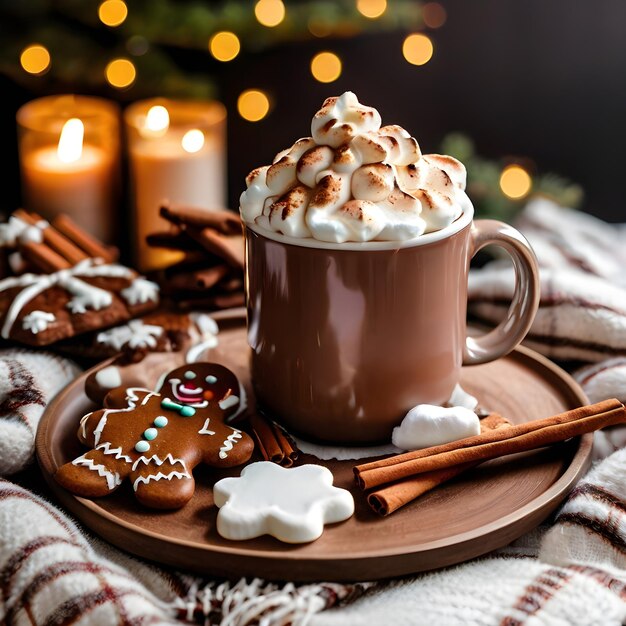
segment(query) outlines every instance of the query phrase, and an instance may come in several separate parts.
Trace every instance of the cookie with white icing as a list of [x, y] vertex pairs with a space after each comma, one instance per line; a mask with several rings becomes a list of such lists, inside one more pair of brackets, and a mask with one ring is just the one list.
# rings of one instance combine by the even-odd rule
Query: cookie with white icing
[[214, 502], [220, 509], [217, 519], [217, 529], [220, 535], [230, 540], [244, 540], [268, 534], [286, 543], [303, 543], [312, 541], [320, 537], [326, 524], [344, 521], [354, 514], [354, 500], [349, 491], [333, 486], [333, 475], [326, 467], [310, 464], [290, 468], [283, 468], [267, 460], [250, 464], [243, 469], [239, 478], [225, 478], [214, 484]]
[[159, 303], [159, 290], [156, 284], [138, 275], [134, 270], [115, 263], [105, 263], [98, 259], [88, 258], [71, 267], [48, 274], [24, 274], [0, 280], [0, 337], [31, 345], [48, 345], [79, 334], [115, 325], [153, 310]]
[[112, 357], [123, 356], [125, 362], [136, 362], [142, 359], [145, 354], [153, 352], [184, 352], [199, 344], [211, 343], [218, 331], [217, 324], [209, 314], [204, 312], [184, 312], [158, 310], [105, 330], [99, 330], [55, 344], [55, 351], [99, 362]]
[[197, 363], [177, 368], [168, 374], [158, 392], [138, 388], [116, 389], [107, 395], [104, 409], [87, 414], [80, 420], [78, 439], [92, 449], [58, 469], [55, 478], [61, 485], [76, 495], [87, 497], [101, 497], [114, 491], [128, 478], [137, 499], [146, 506], [159, 509], [181, 508], [193, 495], [195, 487], [193, 470], [200, 462], [219, 469], [246, 463], [252, 454], [255, 445], [248, 435], [226, 424], [225, 419], [236, 413], [242, 401], [239, 381], [233, 373], [223, 366], [212, 363]]
[[[85, 391], [87, 396], [101, 407], [105, 397], [113, 388], [135, 386], [153, 389], [163, 374], [187, 362], [194, 362], [204, 351], [218, 346], [218, 325], [208, 314], [199, 312], [183, 313], [157, 312], [123, 325], [97, 333], [90, 345], [83, 348], [82, 354], [102, 359], [117, 355], [113, 361], [90, 373], [85, 380]], [[76, 352], [81, 349], [75, 345]]]

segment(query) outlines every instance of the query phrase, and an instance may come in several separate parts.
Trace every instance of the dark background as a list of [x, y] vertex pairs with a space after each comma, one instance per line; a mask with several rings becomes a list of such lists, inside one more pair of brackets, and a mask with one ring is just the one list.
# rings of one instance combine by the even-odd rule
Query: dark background
[[[626, 119], [626, 3], [622, 0], [596, 0], [592, 3], [561, 0], [441, 0], [449, 16], [444, 27], [429, 33], [435, 44], [434, 58], [424, 67], [411, 66], [402, 58], [401, 46], [406, 33], [364, 35], [349, 39], [319, 39], [283, 46], [257, 55], [243, 54], [231, 63], [219, 64], [205, 54], [174, 50], [177, 62], [193, 71], [207, 71], [217, 78], [221, 99], [228, 107], [229, 203], [235, 209], [248, 170], [270, 161], [275, 153], [310, 132], [310, 119], [325, 97], [351, 89], [365, 103], [379, 108], [384, 122], [403, 125], [418, 139], [424, 152], [436, 151], [443, 136], [450, 131], [461, 131], [472, 137], [480, 154], [487, 157], [530, 157], [540, 172], [556, 172], [583, 186], [585, 193], [584, 209], [610, 221], [626, 221], [626, 203], [624, 199]], [[20, 204], [15, 121], [15, 113], [22, 103], [43, 94], [23, 87], [0, 75], [1, 100], [0, 133], [4, 153], [2, 210], [10, 211]], [[273, 109], [266, 119], [256, 124], [243, 121], [236, 112], [236, 98], [242, 90], [258, 86], [273, 95]], [[325, 85], [314, 81], [308, 70], [311, 55], [326, 48], [337, 52], [343, 60], [343, 74], [336, 82]], [[111, 89], [97, 94], [121, 100], [124, 106], [133, 93], [120, 94]]]

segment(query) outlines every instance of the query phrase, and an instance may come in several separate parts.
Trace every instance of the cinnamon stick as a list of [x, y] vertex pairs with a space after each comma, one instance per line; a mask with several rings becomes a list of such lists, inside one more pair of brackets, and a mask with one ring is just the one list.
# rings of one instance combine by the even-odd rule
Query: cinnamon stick
[[207, 251], [218, 256], [235, 268], [244, 269], [244, 240], [241, 231], [237, 234], [227, 235], [221, 234], [210, 228], [199, 229], [193, 228], [187, 228], [186, 232], [199, 244]]
[[253, 414], [250, 419], [250, 423], [260, 451], [264, 459], [278, 464], [284, 467], [291, 467], [298, 456], [298, 451], [295, 446], [279, 427], [274, 422], [265, 419], [257, 414]]
[[354, 468], [357, 484], [364, 490], [427, 472], [437, 471], [472, 462], [480, 462], [499, 457], [539, 448], [606, 427], [626, 422], [626, 410], [623, 404], [615, 398], [598, 403], [582, 407], [550, 417], [484, 433], [448, 444], [389, 457], [382, 460], [364, 464]]
[[44, 241], [50, 248], [68, 261], [71, 265], [75, 265], [81, 261], [89, 258], [87, 254], [60, 233], [51, 227], [47, 227], [43, 232], [43, 237]]
[[207, 228], [215, 230], [222, 234], [240, 234], [242, 230], [241, 220], [237, 214], [229, 210], [213, 209], [208, 209], [197, 207], [172, 204], [163, 204], [160, 209], [160, 216], [172, 223], [177, 225], [193, 227], [201, 229]]
[[226, 294], [231, 294], [234, 292], [240, 292], [241, 295], [243, 295], [243, 291], [244, 285], [242, 278], [235, 276], [229, 277], [231, 278], [226, 277], [226, 280], [222, 281], [219, 286], [220, 291]]
[[[404, 479], [369, 494], [366, 501], [374, 511], [384, 516], [388, 515], [429, 491], [480, 464], [480, 462], [471, 462], [436, 471], [424, 473], [417, 476]], [[480, 421], [481, 433], [511, 427], [511, 423], [505, 418], [498, 414], [492, 413]]]
[[71, 267], [70, 263], [44, 243], [29, 242], [21, 246], [21, 254], [24, 259], [31, 264], [38, 270], [44, 273], [52, 273], [63, 269], [67, 269]]
[[222, 293], [203, 298], [191, 298], [189, 297], [177, 300], [177, 305], [180, 310], [190, 311], [196, 309], [206, 309], [210, 310], [221, 309], [226, 309], [243, 306], [245, 303], [245, 294], [234, 292], [232, 293]]
[[169, 291], [183, 290], [196, 291], [203, 291], [212, 287], [228, 274], [230, 268], [225, 265], [219, 265], [217, 266], [184, 272], [174, 275], [169, 279], [167, 287]]
[[204, 250], [204, 248], [178, 227], [170, 232], [165, 231], [149, 234], [146, 238], [147, 244], [152, 247], [158, 247], [175, 250], [190, 251]]
[[55, 252], [67, 260], [72, 266], [90, 257], [85, 252], [64, 235], [58, 231], [41, 217], [35, 213], [27, 214], [23, 211], [16, 211], [14, 215], [19, 213], [18, 217], [26, 221], [28, 215], [29, 222], [35, 226], [39, 225], [42, 233], [43, 241], [46, 244]]
[[30, 225], [36, 225], [39, 220], [29, 213], [23, 209], [20, 208], [15, 210], [12, 214], [12, 216]]
[[68, 216], [61, 214], [54, 218], [51, 225], [61, 233], [74, 244], [84, 251], [90, 258], [101, 258], [107, 263], [115, 262], [119, 256], [119, 252], [115, 247], [105, 245], [80, 227]]
[[197, 251], [187, 251], [183, 259], [161, 270], [167, 280], [179, 273], [187, 272], [223, 264], [223, 260], [217, 257], [209, 256], [204, 249]]

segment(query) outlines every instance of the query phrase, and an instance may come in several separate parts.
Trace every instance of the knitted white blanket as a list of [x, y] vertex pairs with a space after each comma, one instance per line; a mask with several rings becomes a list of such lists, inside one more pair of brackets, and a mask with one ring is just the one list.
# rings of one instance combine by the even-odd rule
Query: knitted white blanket
[[[621, 225], [610, 225], [584, 213], [560, 207], [545, 199], [536, 199], [527, 205], [516, 225], [529, 240], [537, 256], [541, 274], [541, 293], [540, 306], [534, 322], [524, 343], [551, 358], [589, 362], [597, 362], [616, 357], [626, 357], [626, 228]], [[511, 264], [507, 261], [497, 260], [470, 274], [469, 295], [471, 313], [486, 322], [497, 322], [503, 319], [512, 297], [515, 284]]]
[[[561, 207], [546, 199], [536, 199], [528, 203], [516, 224], [533, 246], [539, 263], [541, 276], [541, 294], [539, 310], [524, 344], [551, 358], [563, 362], [583, 388], [592, 403], [611, 397], [626, 401], [626, 265], [626, 224], [611, 225], [584, 213]], [[498, 260], [470, 273], [469, 290], [469, 311], [478, 319], [488, 323], [496, 323], [503, 319], [513, 294], [515, 282], [512, 267], [508, 261]], [[605, 455], [626, 444], [626, 429], [619, 428], [599, 435], [598, 447]]]
[[195, 623], [240, 626], [251, 624], [276, 625], [355, 626], [429, 624], [476, 626], [552, 625], [613, 626], [626, 622], [626, 448], [597, 465], [571, 495], [551, 526], [545, 525], [505, 549], [459, 566], [399, 581], [348, 585], [324, 583], [297, 586], [268, 584], [258, 579], [234, 583], [207, 581], [158, 568], [131, 557], [89, 535], [53, 505], [16, 484], [0, 479], [0, 623], [10, 625], [62, 625], [79, 624], [86, 626]]

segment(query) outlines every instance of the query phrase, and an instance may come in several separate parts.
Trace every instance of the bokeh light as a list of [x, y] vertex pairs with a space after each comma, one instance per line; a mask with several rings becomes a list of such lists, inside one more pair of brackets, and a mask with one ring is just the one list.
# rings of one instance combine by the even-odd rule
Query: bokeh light
[[333, 31], [333, 24], [321, 18], [313, 17], [308, 20], [308, 29], [310, 33], [316, 37], [321, 38], [331, 35]]
[[214, 58], [223, 62], [227, 62], [236, 58], [240, 51], [241, 47], [239, 38], [233, 33], [229, 31], [222, 31], [215, 34], [210, 40], [209, 45], [209, 49]]
[[331, 52], [321, 52], [314, 56], [310, 65], [311, 73], [315, 79], [323, 83], [329, 83], [338, 79], [342, 71], [342, 64], [340, 58], [335, 54]]
[[285, 6], [282, 0], [258, 0], [254, 9], [257, 20], [263, 25], [269, 27], [275, 27], [283, 21], [285, 16]]
[[431, 40], [427, 35], [420, 33], [408, 35], [404, 41], [402, 50], [404, 58], [411, 64], [420, 66], [425, 64], [433, 57], [434, 48]]
[[367, 18], [374, 19], [380, 17], [385, 11], [387, 7], [387, 0], [357, 0], [356, 6], [358, 11]]
[[98, 9], [98, 15], [100, 20], [106, 25], [112, 27], [118, 26], [124, 22], [128, 14], [128, 10], [126, 4], [121, 0], [106, 0], [101, 3]]
[[444, 25], [447, 18], [447, 15], [444, 7], [439, 2], [427, 2], [422, 8], [422, 18], [426, 26], [433, 29], [437, 29]]
[[135, 67], [131, 61], [123, 58], [112, 60], [105, 68], [105, 77], [111, 86], [122, 89], [129, 87], [135, 81], [136, 75], [136, 71]]
[[519, 199], [524, 197], [530, 192], [532, 185], [532, 180], [530, 175], [525, 169], [518, 165], [508, 165], [502, 172], [500, 178], [500, 187], [503, 193], [508, 197], [514, 199]]
[[197, 152], [203, 148], [205, 142], [205, 138], [204, 134], [201, 130], [197, 129], [193, 129], [186, 132], [183, 137], [181, 143], [184, 150], [189, 153], [193, 153]]
[[169, 128], [170, 122], [169, 113], [166, 107], [159, 105], [153, 105], [148, 111], [145, 122], [145, 126], [149, 131], [160, 132], [165, 132]]
[[23, 69], [30, 74], [39, 75], [43, 74], [49, 69], [50, 63], [50, 55], [48, 51], [44, 46], [38, 44], [34, 44], [25, 48], [20, 55], [20, 62]]
[[237, 106], [239, 114], [246, 120], [252, 122], [256, 122], [261, 120], [268, 114], [270, 106], [269, 98], [263, 91], [256, 89], [250, 89], [241, 93], [238, 99]]

